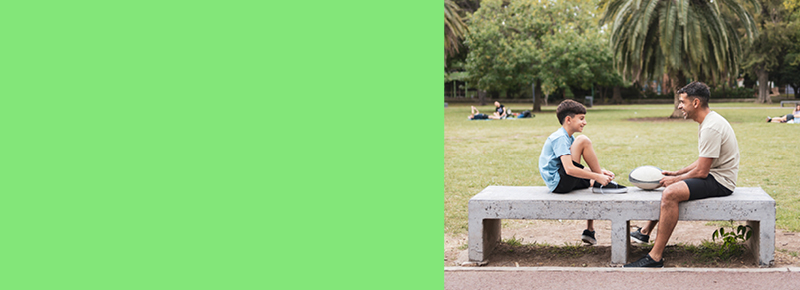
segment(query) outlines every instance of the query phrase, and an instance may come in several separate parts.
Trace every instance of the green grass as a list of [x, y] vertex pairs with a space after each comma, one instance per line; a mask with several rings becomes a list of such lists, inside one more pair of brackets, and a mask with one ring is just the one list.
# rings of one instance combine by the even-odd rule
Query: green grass
[[[538, 159], [543, 143], [549, 135], [560, 127], [555, 115], [555, 106], [543, 107], [543, 112], [537, 112], [535, 118], [514, 120], [474, 121], [466, 120], [471, 111], [469, 105], [451, 105], [445, 111], [445, 233], [464, 233], [467, 229], [467, 210], [468, 200], [487, 186], [494, 185], [523, 186], [545, 186], [538, 172]], [[667, 117], [672, 111], [672, 105], [626, 105], [622, 106], [596, 106], [589, 109], [584, 133], [592, 140], [602, 166], [617, 175], [616, 182], [630, 186], [627, 180], [629, 171], [641, 165], [654, 165], [666, 170], [678, 170], [697, 159], [697, 123], [690, 120], [659, 122], [642, 121], [634, 122], [630, 118]], [[800, 179], [796, 176], [797, 158], [795, 154], [800, 134], [800, 124], [767, 124], [764, 117], [784, 115], [791, 112], [792, 108], [775, 109], [780, 105], [757, 105], [749, 103], [712, 103], [711, 108], [726, 118], [732, 125], [736, 133], [741, 156], [737, 187], [761, 187], [776, 200], [778, 228], [800, 232], [800, 197], [797, 193], [800, 186]], [[510, 104], [510, 108], [515, 112], [530, 109], [530, 105]], [[483, 112], [491, 112], [493, 105], [478, 107]]]

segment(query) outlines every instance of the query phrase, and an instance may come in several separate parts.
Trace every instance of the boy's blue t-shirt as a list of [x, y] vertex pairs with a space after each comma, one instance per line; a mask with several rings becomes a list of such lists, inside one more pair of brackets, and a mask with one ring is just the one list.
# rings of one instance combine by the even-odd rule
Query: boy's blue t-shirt
[[560, 157], [564, 155], [571, 155], [570, 147], [575, 139], [569, 135], [563, 127], [550, 135], [543, 146], [539, 161], [539, 170], [542, 178], [551, 192], [556, 188], [560, 180], [560, 176], [558, 173], [559, 166], [561, 163]]

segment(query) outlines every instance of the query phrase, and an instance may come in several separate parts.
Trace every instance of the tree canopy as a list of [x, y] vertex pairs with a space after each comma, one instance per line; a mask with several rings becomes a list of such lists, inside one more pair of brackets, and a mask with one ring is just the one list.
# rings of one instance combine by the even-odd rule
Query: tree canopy
[[466, 68], [477, 83], [478, 88], [485, 90], [503, 90], [514, 87], [529, 86], [535, 81], [544, 93], [551, 93], [558, 89], [573, 86], [588, 88], [594, 84], [613, 85], [620, 83], [622, 79], [613, 71], [607, 69], [611, 67], [611, 54], [602, 31], [597, 25], [593, 1], [575, 2], [562, 1], [512, 0], [505, 2], [498, 0], [481, 1], [481, 7], [469, 18], [470, 30], [464, 42], [471, 49], [467, 58]]

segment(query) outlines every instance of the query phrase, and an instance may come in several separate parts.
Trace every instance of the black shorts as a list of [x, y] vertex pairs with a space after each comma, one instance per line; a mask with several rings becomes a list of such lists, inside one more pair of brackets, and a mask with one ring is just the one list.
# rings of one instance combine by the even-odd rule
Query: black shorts
[[[560, 180], [557, 186], [553, 191], [555, 193], [567, 193], [575, 190], [589, 188], [591, 185], [589, 179], [585, 179], [572, 176], [568, 175], [565, 170], [563, 164], [559, 163], [559, 167], [558, 171], [560, 178]], [[585, 168], [582, 164], [572, 161], [573, 165], [581, 169]]]
[[475, 114], [472, 119], [477, 120], [481, 120], [488, 119], [488, 115], [480, 113], [479, 114]]
[[688, 187], [690, 192], [689, 200], [695, 200], [708, 198], [713, 197], [719, 197], [731, 195], [732, 191], [718, 183], [712, 175], [708, 174], [706, 178], [702, 179], [698, 178], [688, 179], [684, 180]]
[[792, 114], [788, 114], [784, 117], [786, 117], [786, 121], [792, 120], [794, 119], [794, 115]]

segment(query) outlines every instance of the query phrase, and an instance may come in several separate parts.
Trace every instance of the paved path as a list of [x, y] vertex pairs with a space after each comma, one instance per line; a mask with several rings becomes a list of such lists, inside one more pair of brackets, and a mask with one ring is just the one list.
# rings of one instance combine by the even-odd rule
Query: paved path
[[518, 268], [498, 267], [491, 268], [445, 267], [445, 289], [645, 289], [649, 290], [666, 289], [800, 289], [800, 268], [729, 269], [711, 268], [701, 269], [689, 268], [637, 269], [607, 268], [525, 267]]

